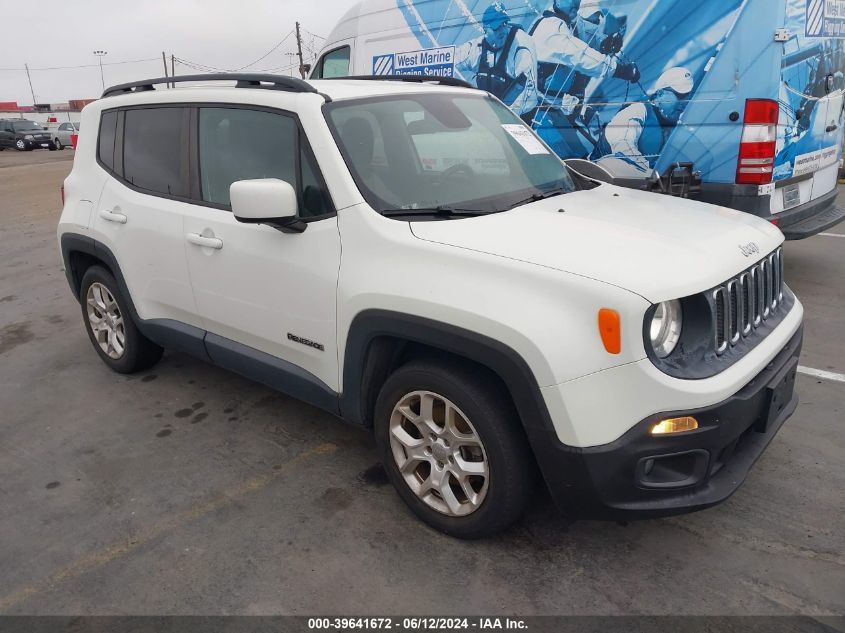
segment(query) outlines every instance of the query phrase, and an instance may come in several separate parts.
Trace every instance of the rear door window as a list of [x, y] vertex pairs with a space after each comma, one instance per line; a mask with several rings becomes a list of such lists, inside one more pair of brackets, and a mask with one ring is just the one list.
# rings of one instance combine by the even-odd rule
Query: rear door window
[[183, 135], [186, 129], [186, 109], [181, 107], [156, 107], [125, 110], [123, 154], [123, 165], [124, 179], [133, 185], [151, 192], [176, 196], [187, 196], [187, 158], [186, 145]]

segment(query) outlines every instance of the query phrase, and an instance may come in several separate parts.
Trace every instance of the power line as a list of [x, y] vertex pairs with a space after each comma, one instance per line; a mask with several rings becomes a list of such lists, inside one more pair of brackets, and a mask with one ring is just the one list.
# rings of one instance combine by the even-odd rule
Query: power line
[[[38, 71], [61, 70], [77, 69], [84, 68], [98, 67], [100, 64], [83, 64], [83, 65], [48, 67], [29, 67], [29, 71]], [[105, 62], [101, 65], [106, 66], [137, 63], [156, 61], [159, 59], [157, 58], [150, 58], [112, 62]], [[0, 68], [0, 71], [21, 71], [25, 72], [26, 68], [23, 67], [19, 68]]]
[[266, 53], [254, 61], [248, 64], [234, 70], [234, 72], [240, 71], [261, 61], [267, 57], [276, 50], [292, 35], [293, 31], [290, 31], [274, 46]]
[[319, 39], [325, 40], [328, 38], [312, 33], [314, 32], [309, 31], [306, 29], [303, 28], [301, 29], [310, 35]]

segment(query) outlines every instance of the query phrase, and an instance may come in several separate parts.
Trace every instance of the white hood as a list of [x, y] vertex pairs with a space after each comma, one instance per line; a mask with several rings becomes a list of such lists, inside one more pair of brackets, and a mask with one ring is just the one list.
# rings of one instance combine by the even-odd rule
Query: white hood
[[[707, 204], [607, 185], [554, 197], [502, 213], [461, 220], [414, 222], [411, 226], [413, 234], [421, 239], [539, 265], [598, 280], [632, 291], [653, 302], [683, 297], [714, 287], [755, 263], [784, 241], [781, 232], [768, 222], [749, 214]], [[742, 254], [752, 242], [759, 251], [748, 256]]]

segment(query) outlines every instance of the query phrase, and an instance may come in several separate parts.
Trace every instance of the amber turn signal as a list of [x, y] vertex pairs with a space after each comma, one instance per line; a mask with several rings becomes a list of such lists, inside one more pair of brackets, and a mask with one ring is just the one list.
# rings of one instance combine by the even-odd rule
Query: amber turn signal
[[689, 416], [674, 418], [667, 419], [660, 421], [653, 426], [650, 431], [652, 435], [664, 435], [692, 431], [698, 429], [698, 423], [696, 419]]
[[611, 354], [619, 354], [621, 351], [621, 327], [619, 314], [616, 310], [605, 308], [601, 308], [598, 313], [598, 325], [601, 338], [606, 351]]

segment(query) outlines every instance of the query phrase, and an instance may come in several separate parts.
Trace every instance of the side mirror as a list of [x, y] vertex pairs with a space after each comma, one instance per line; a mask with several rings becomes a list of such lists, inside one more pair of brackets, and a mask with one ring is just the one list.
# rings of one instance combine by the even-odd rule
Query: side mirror
[[297, 196], [293, 187], [286, 181], [272, 178], [236, 181], [230, 185], [230, 198], [233, 213], [237, 221], [245, 223], [266, 224], [285, 232], [303, 232], [307, 225], [296, 217], [298, 209]]

